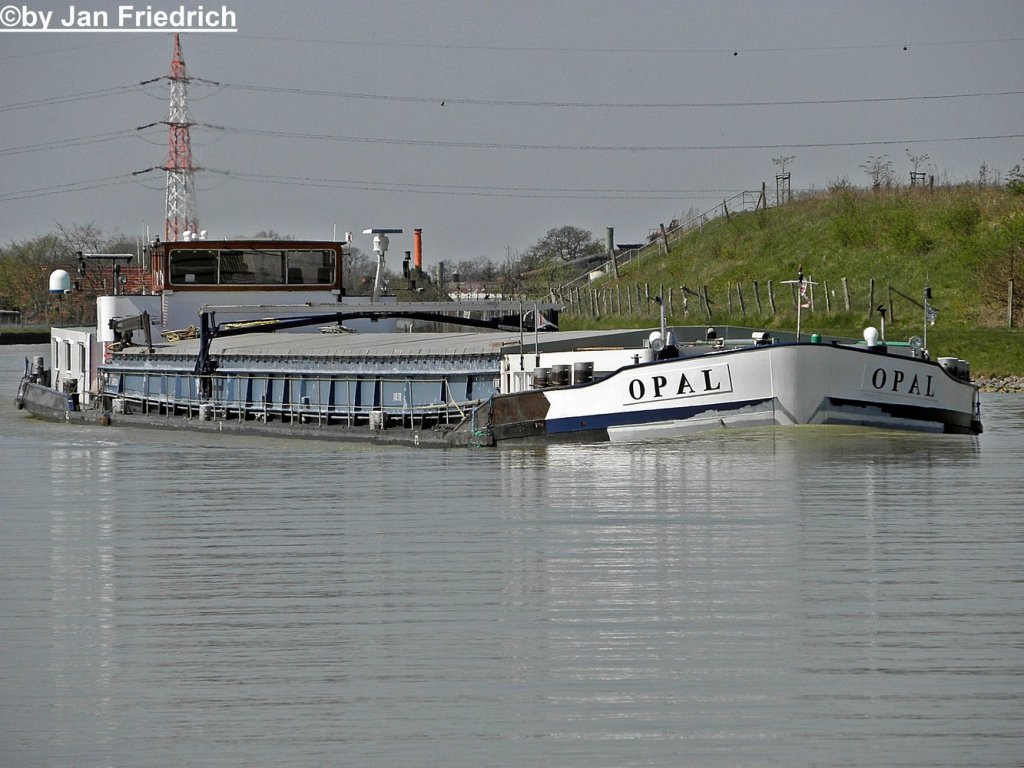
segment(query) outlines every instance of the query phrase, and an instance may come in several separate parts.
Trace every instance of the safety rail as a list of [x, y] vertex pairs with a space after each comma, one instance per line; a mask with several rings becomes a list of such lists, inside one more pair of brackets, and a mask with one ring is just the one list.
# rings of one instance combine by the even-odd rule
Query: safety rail
[[575, 288], [592, 281], [592, 275], [598, 271], [602, 275], [612, 274], [615, 267], [622, 267], [654, 253], [663, 253], [687, 234], [695, 230], [701, 230], [709, 221], [738, 212], [744, 212], [764, 207], [766, 203], [763, 190], [743, 191], [684, 222], [676, 223], [672, 226], [652, 231], [645, 245], [624, 251], [598, 266], [578, 276], [555, 290], [556, 295], [562, 295]]
[[[460, 400], [453, 394], [450, 382], [446, 378], [376, 377], [369, 379], [353, 379], [334, 376], [305, 376], [287, 379], [281, 377], [246, 374], [242, 377], [216, 374], [201, 377], [210, 381], [210, 397], [200, 397], [199, 377], [192, 375], [150, 373], [144, 376], [141, 388], [123, 388], [109, 384], [104, 394], [113, 400], [115, 410], [128, 408], [149, 415], [184, 416], [188, 418], [268, 421], [279, 420], [293, 423], [357, 425], [378, 423], [381, 428], [393, 422], [410, 425], [448, 425], [461, 423], [473, 409], [487, 398]], [[177, 394], [150, 390], [150, 380], [171, 378], [176, 389], [187, 380], [187, 390]], [[442, 397], [421, 403], [416, 403], [416, 393], [425, 388], [434, 388]], [[289, 386], [287, 393], [275, 391], [274, 385], [282, 385], [286, 380]], [[384, 393], [392, 395], [392, 402], [384, 402]], [[369, 393], [371, 401], [365, 403], [361, 398]], [[162, 390], [167, 381], [155, 389]]]

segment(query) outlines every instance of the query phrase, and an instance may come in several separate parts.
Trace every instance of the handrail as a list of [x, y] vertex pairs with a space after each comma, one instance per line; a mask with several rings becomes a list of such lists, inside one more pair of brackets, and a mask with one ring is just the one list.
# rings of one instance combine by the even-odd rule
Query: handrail
[[[428, 379], [401, 377], [374, 379], [374, 387], [391, 384], [401, 385], [408, 398], [394, 404], [354, 403], [352, 384], [359, 383], [353, 379], [346, 379], [346, 403], [332, 402], [323, 398], [329, 383], [339, 384], [337, 376], [316, 376], [289, 379], [293, 386], [298, 381], [312, 385], [308, 396], [291, 389], [288, 398], [274, 401], [270, 383], [284, 380], [270, 375], [244, 375], [245, 380], [261, 382], [263, 392], [254, 399], [252, 391], [237, 387], [227, 396], [225, 383], [237, 378], [231, 375], [217, 373], [202, 377], [210, 381], [209, 395], [204, 397], [193, 374], [150, 372], [142, 375], [147, 379], [140, 391], [112, 391], [105, 394], [137, 405], [147, 412], [152, 408], [183, 409], [189, 416], [201, 414], [203, 406], [209, 408], [217, 415], [236, 414], [238, 419], [280, 416], [293, 420], [343, 418], [353, 425], [359, 417], [368, 418], [371, 412], [381, 412], [386, 416], [407, 418], [430, 417], [443, 421], [456, 415], [461, 420], [467, 419], [467, 412], [480, 402], [477, 398], [459, 402], [453, 398], [449, 382], [443, 377]], [[413, 389], [405, 387], [411, 382], [441, 384], [442, 399], [420, 404], [413, 402]], [[161, 384], [159, 393], [151, 391], [149, 379], [186, 377], [189, 383], [187, 391], [178, 396]]]
[[[594, 272], [600, 270], [607, 274], [612, 271], [612, 260], [619, 266], [631, 263], [647, 255], [652, 251], [659, 252], [666, 243], [670, 245], [691, 231], [700, 228], [708, 221], [732, 212], [749, 210], [751, 196], [754, 196], [754, 210], [758, 207], [762, 195], [762, 191], [744, 190], [684, 222], [664, 231], [664, 239], [660, 229], [651, 233], [648, 243], [639, 248], [631, 249], [576, 277], [556, 289], [557, 294], [570, 290], [580, 285], [591, 281], [589, 275]], [[738, 199], [740, 202], [739, 206], [731, 207]]]

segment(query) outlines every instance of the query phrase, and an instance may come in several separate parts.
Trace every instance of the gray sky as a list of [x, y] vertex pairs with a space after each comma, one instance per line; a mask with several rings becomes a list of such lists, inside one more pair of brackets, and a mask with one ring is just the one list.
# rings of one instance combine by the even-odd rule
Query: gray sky
[[[871, 156], [888, 155], [902, 181], [911, 169], [907, 153], [930, 155], [922, 168], [941, 181], [976, 180], [982, 163], [1002, 174], [1024, 159], [1024, 138], [998, 138], [1024, 134], [1024, 1], [952, 2], [792, 0], [788, 2], [582, 1], [287, 2], [228, 0], [238, 33], [181, 35], [188, 75], [221, 85], [189, 84], [190, 112], [201, 225], [214, 237], [252, 234], [268, 229], [296, 237], [320, 238], [371, 227], [403, 227], [391, 240], [392, 267], [412, 243], [412, 228], [423, 227], [425, 264], [523, 251], [550, 228], [572, 223], [602, 237], [611, 225], [619, 242], [644, 240], [652, 229], [692, 209], [704, 210], [742, 190], [774, 189], [777, 157], [790, 155], [793, 189], [822, 188], [843, 176], [860, 187], [870, 182], [860, 166]], [[169, 73], [172, 34], [2, 32], [0, 44], [0, 243], [24, 240], [64, 225], [89, 223], [128, 235], [163, 234], [164, 172], [132, 173], [166, 163], [166, 127], [135, 129], [167, 117], [168, 82], [129, 86]], [[17, 12], [53, 10], [56, 18], [68, 16], [71, 3], [33, 0], [12, 4]], [[117, 13], [118, 3], [87, 0], [74, 9]], [[169, 10], [182, 5], [150, 0], [152, 8]], [[369, 238], [358, 233], [354, 244], [369, 252]]]

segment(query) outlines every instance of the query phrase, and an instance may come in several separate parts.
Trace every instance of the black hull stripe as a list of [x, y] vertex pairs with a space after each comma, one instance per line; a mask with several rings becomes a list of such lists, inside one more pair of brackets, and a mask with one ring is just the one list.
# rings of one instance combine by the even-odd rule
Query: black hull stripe
[[897, 419], [902, 419], [943, 425], [945, 432], [951, 432], [977, 434], [981, 431], [980, 422], [976, 421], [971, 414], [952, 410], [911, 405], [893, 404], [829, 397], [829, 404], [844, 411], [849, 415], [849, 409], [859, 409], [870, 412], [880, 412]]
[[568, 418], [548, 419], [546, 423], [546, 431], [549, 435], [625, 426], [686, 420], [705, 415], [733, 413], [772, 402], [772, 398], [758, 399], [708, 405], [668, 408], [638, 411], [625, 411]]

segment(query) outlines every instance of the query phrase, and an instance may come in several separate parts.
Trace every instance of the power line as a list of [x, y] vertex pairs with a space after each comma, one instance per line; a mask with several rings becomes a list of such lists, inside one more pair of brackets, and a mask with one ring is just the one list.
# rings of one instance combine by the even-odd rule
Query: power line
[[101, 143], [113, 140], [120, 137], [138, 134], [134, 128], [125, 130], [114, 131], [58, 140], [42, 143], [0, 149], [0, 156], [7, 156], [72, 147]]
[[864, 141], [757, 144], [679, 145], [644, 146], [640, 145], [574, 145], [478, 142], [350, 136], [235, 128], [227, 128], [231, 132], [247, 135], [323, 141], [456, 148], [512, 150], [660, 152], [671, 151], [705, 151], [765, 149], [824, 148], [957, 142], [1024, 138], [1024, 134], [1008, 134], [916, 139], [868, 140]]
[[156, 78], [149, 80], [130, 84], [99, 89], [79, 93], [38, 99], [4, 105], [0, 105], [0, 112], [4, 112], [70, 102], [85, 100], [95, 98], [100, 98], [141, 89], [161, 78]]
[[758, 100], [752, 101], [686, 102], [590, 102], [482, 99], [441, 96], [408, 96], [281, 87], [246, 84], [219, 83], [221, 88], [235, 90], [350, 99], [433, 104], [513, 107], [638, 109], [647, 108], [722, 108], [780, 106], [857, 104], [873, 103], [904, 102], [1024, 95], [1024, 91], [999, 91], [888, 97], [874, 97], [823, 99]]
[[548, 187], [532, 188], [497, 186], [428, 184], [378, 181], [358, 179], [331, 179], [311, 177], [262, 174], [226, 171], [208, 168], [207, 171], [235, 179], [298, 186], [353, 189], [367, 191], [407, 192], [426, 194], [444, 194], [468, 196], [547, 198], [602, 199], [649, 199], [654, 200], [673, 199], [710, 199], [723, 194], [730, 195], [743, 191], [734, 189], [658, 190], [607, 188], [558, 188]]
[[584, 46], [526, 46], [432, 43], [420, 41], [392, 41], [382, 40], [376, 35], [369, 39], [298, 38], [294, 37], [243, 35], [239, 34], [236, 38], [245, 39], [381, 48], [455, 50], [491, 52], [535, 53], [540, 52], [558, 53], [613, 54], [715, 54], [820, 52], [894, 49], [908, 51], [913, 48], [964, 46], [975, 46], [1005, 43], [1019, 43], [1024, 41], [1022, 37], [923, 41], [913, 41], [836, 45], [781, 46], [759, 47], [646, 47]]
[[[318, 97], [407, 103], [497, 107], [580, 109], [677, 109], [732, 108], [778, 106], [825, 105], [891, 103], [1015, 96], [1024, 95], [1024, 91], [983, 91], [884, 97], [865, 97], [812, 99], [658, 102], [601, 102], [485, 99], [444, 96], [416, 96], [339, 91], [245, 84], [224, 83], [190, 76], [186, 81], [222, 89], [241, 91], [286, 94]], [[14, 103], [0, 106], [0, 112], [12, 111], [105, 97], [140, 90], [145, 91], [146, 86], [164, 80], [164, 75], [139, 82], [80, 93], [49, 97]]]
[[132, 174], [122, 174], [118, 175], [82, 180], [28, 190], [23, 190], [7, 193], [0, 193], [0, 202], [28, 199], [72, 192], [76, 192], [116, 185], [125, 180], [131, 179]]
[[[442, 194], [495, 197], [561, 197], [605, 199], [703, 199], [738, 191], [725, 189], [663, 190], [602, 189], [594, 188], [536, 188], [492, 187], [468, 185], [430, 185], [413, 183], [281, 176], [206, 169], [223, 176], [251, 181], [302, 186], [340, 187], [370, 191], [399, 191], [426, 194]], [[417, 140], [397, 140], [356, 137], [346, 137], [235, 129], [236, 132], [322, 140], [409, 144], [413, 145], [511, 149], [545, 149], [652, 151], [807, 148], [912, 144], [1024, 138], [1024, 134], [846, 142], [744, 145], [695, 145], [672, 147], [641, 147], [485, 144], [462, 142], [444, 142]], [[0, 194], [0, 202], [33, 198], [110, 186], [160, 168], [152, 167], [136, 172]]]

